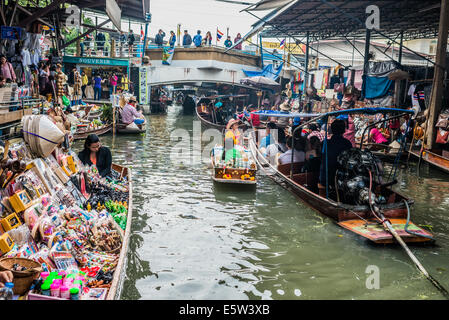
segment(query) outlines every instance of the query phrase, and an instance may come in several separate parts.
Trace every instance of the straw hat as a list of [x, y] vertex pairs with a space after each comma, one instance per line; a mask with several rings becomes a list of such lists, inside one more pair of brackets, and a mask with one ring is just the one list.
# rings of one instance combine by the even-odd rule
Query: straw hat
[[58, 145], [63, 142], [64, 138], [64, 132], [57, 127], [51, 120], [48, 116], [42, 115], [27, 116], [24, 120], [24, 131], [30, 132], [31, 134], [24, 133], [24, 137], [29, 145], [32, 152], [36, 154], [41, 157], [45, 157], [49, 156]]
[[240, 120], [236, 119], [231, 119], [228, 123], [226, 127], [226, 129], [230, 129], [234, 124], [242, 122]]
[[285, 111], [290, 111], [290, 107], [288, 103], [286, 102], [282, 103], [280, 106], [280, 110]]

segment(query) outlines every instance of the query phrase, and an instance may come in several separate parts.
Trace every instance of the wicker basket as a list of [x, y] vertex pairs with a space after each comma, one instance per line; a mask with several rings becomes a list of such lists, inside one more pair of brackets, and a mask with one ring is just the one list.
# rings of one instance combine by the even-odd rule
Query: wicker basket
[[[13, 290], [14, 294], [23, 295], [28, 291], [33, 281], [40, 272], [42, 271], [41, 264], [33, 260], [22, 258], [4, 258], [0, 260], [0, 271], [11, 271], [13, 274], [14, 278], [13, 280], [14, 286]], [[17, 263], [21, 266], [25, 267], [31, 270], [21, 271], [13, 271], [12, 266]]]

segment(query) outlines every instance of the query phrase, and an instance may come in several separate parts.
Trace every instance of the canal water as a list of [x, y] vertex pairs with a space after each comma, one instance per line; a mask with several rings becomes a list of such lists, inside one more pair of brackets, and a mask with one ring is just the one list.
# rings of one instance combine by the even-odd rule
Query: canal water
[[[111, 148], [114, 162], [133, 168], [133, 212], [132, 229], [122, 299], [377, 299], [443, 299], [441, 295], [417, 270], [400, 246], [373, 245], [336, 225], [333, 221], [319, 214], [266, 176], [260, 176], [256, 190], [243, 191], [219, 188], [213, 184], [207, 164], [197, 163], [173, 163], [170, 153], [179, 141], [169, 138], [175, 129], [183, 129], [193, 134], [195, 117], [183, 115], [181, 106], [170, 106], [167, 115], [152, 115], [148, 117], [149, 126], [145, 135], [135, 136], [122, 135], [101, 137], [103, 144]], [[449, 176], [423, 165], [419, 177], [416, 172], [416, 163], [411, 163], [410, 167], [399, 170], [397, 189], [415, 199], [415, 204], [412, 210], [412, 221], [431, 229], [437, 240], [434, 246], [411, 246], [412, 250], [429, 272], [447, 288], [449, 287]]]

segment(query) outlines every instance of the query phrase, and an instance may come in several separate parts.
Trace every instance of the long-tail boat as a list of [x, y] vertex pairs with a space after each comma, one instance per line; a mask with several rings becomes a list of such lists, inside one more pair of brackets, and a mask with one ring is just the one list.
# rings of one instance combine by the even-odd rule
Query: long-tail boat
[[[319, 187], [319, 172], [302, 172], [303, 163], [294, 163], [279, 165], [274, 165], [269, 162], [258, 148], [256, 131], [251, 131], [250, 149], [254, 156], [258, 165], [269, 177], [295, 194], [314, 209], [331, 218], [340, 226], [376, 243], [393, 243], [395, 236], [383, 225], [388, 222], [404, 242], [426, 242], [433, 241], [432, 235], [422, 228], [410, 222], [409, 208], [413, 201], [400, 193], [391, 189], [395, 181], [385, 184], [376, 190], [370, 189], [373, 195], [381, 196], [387, 201], [375, 205], [374, 211], [372, 202], [362, 204], [344, 203], [329, 195], [329, 185], [326, 183], [326, 191]], [[295, 129], [295, 132], [311, 122], [322, 119], [327, 123], [329, 117], [344, 114], [366, 113], [371, 114], [381, 113], [388, 114], [407, 114], [408, 110], [383, 108], [364, 108], [338, 111], [326, 113], [304, 123]], [[326, 159], [325, 152], [322, 159]], [[378, 216], [385, 217], [379, 220]], [[269, 116], [276, 116], [274, 113]]]

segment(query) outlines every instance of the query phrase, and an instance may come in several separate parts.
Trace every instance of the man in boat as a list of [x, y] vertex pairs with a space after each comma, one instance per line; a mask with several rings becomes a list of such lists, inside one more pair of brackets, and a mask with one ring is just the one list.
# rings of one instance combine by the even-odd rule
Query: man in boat
[[[343, 137], [346, 129], [346, 125], [344, 121], [339, 119], [337, 119], [332, 122], [331, 127], [331, 131], [332, 135], [331, 139], [326, 139], [325, 143], [327, 143], [327, 159], [328, 185], [333, 187], [337, 165], [337, 157], [344, 151], [352, 148], [352, 145], [350, 141]], [[323, 152], [323, 156], [320, 171], [320, 176], [319, 180], [320, 182], [320, 188], [325, 188], [326, 184], [326, 152]]]
[[109, 148], [102, 146], [98, 136], [94, 134], [90, 134], [85, 140], [84, 149], [78, 154], [79, 158], [84, 165], [90, 166], [94, 165], [96, 166], [101, 177], [107, 176], [111, 173], [112, 159], [111, 153]]
[[121, 122], [126, 124], [128, 125], [132, 123], [133, 122], [137, 124], [141, 124], [145, 122], [145, 121], [142, 114], [136, 110], [136, 106], [137, 102], [135, 97], [130, 97], [128, 103], [125, 105], [121, 111]]

